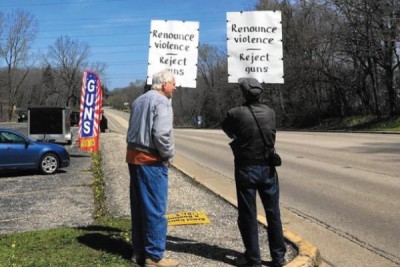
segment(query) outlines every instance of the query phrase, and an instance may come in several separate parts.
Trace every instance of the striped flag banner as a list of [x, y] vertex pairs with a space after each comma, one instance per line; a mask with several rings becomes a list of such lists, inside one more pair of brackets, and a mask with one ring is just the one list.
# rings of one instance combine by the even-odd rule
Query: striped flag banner
[[80, 121], [78, 135], [78, 145], [82, 150], [87, 151], [98, 152], [100, 121], [102, 105], [102, 91], [101, 86], [100, 79], [97, 74], [91, 71], [83, 71], [82, 85], [80, 107]]

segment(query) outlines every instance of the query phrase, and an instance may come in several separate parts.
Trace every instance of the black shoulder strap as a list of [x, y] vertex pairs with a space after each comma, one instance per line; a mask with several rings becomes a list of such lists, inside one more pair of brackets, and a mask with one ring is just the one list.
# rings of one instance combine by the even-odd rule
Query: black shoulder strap
[[251, 106], [249, 105], [248, 107], [253, 117], [256, 122], [257, 126], [259, 130], [259, 132], [261, 136], [265, 147], [268, 147], [267, 142], [266, 142], [264, 134], [262, 132], [261, 128], [257, 119], [255, 115]]
[[[282, 162], [280, 157], [275, 151], [275, 150], [274, 146], [268, 146], [266, 141], [264, 136], [261, 130], [261, 128], [257, 119], [255, 115], [251, 106], [248, 106], [249, 109], [253, 116], [255, 120], [261, 136], [264, 144], [265, 152], [266, 152], [264, 155], [265, 159], [271, 168], [271, 165], [273, 168], [271, 169], [275, 170], [275, 168], [273, 167], [280, 166], [281, 166]], [[272, 161], [270, 160], [269, 159], [271, 155], [271, 151], [272, 153]], [[268, 147], [270, 148], [270, 151], [268, 151]]]

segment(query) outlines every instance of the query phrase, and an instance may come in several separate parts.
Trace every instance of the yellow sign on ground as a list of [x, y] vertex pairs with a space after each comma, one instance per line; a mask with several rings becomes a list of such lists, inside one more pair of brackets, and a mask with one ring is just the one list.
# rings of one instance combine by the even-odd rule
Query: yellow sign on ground
[[179, 212], [181, 213], [167, 214], [166, 216], [168, 223], [169, 226], [185, 225], [198, 224], [209, 224], [210, 222], [208, 218], [205, 213], [206, 212]]

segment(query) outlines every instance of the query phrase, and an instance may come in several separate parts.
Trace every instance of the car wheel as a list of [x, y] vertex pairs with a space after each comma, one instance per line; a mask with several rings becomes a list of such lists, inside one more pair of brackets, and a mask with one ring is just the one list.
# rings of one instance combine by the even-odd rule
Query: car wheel
[[53, 153], [46, 153], [41, 159], [39, 163], [39, 167], [40, 171], [44, 174], [53, 174], [58, 170], [59, 164], [58, 157]]

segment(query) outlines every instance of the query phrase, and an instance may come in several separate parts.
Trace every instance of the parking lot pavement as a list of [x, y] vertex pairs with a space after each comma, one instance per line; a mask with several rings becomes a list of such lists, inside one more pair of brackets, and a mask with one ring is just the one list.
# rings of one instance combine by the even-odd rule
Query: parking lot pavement
[[53, 175], [43, 175], [36, 172], [6, 172], [0, 173], [0, 234], [6, 234], [33, 230], [48, 229], [63, 226], [83, 226], [92, 223], [93, 197], [91, 184], [93, 178], [90, 170], [91, 164], [91, 159], [88, 153], [79, 151], [75, 141], [71, 146], [66, 146], [70, 154], [71, 160], [70, 166], [59, 171]]

